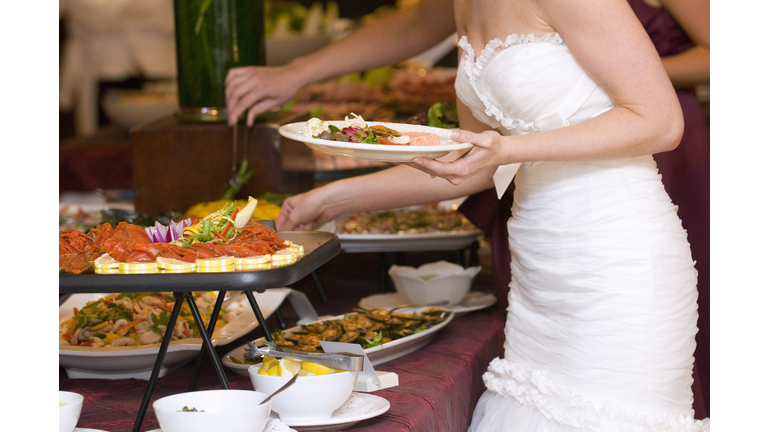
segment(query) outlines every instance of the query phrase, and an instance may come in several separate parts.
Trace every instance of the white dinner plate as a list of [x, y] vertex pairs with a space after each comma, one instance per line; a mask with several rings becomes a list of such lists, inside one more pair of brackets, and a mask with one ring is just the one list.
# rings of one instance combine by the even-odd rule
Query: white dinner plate
[[[150, 345], [126, 347], [86, 347], [70, 346], [59, 336], [59, 365], [65, 368], [68, 377], [72, 379], [81, 378], [120, 379], [128, 378], [149, 379], [160, 347], [159, 343]], [[248, 333], [258, 327], [258, 321], [244, 294], [240, 294], [226, 301], [223, 308], [243, 308], [242, 312], [231, 322], [216, 328], [212, 342], [214, 346], [225, 345]], [[158, 377], [162, 377], [170, 371], [196, 357], [202, 345], [202, 338], [190, 338], [170, 342]], [[267, 289], [264, 293], [253, 293], [264, 318], [269, 317], [290, 293], [290, 288]], [[59, 307], [59, 322], [61, 323], [74, 315], [73, 307], [81, 308], [89, 301], [96, 300], [108, 294], [73, 294]]]
[[[495, 295], [490, 293], [474, 291], [470, 291], [460, 303], [455, 306], [447, 306], [444, 308], [449, 308], [453, 310], [455, 315], [458, 316], [470, 312], [487, 308], [495, 304], [497, 300]], [[388, 309], [409, 303], [400, 293], [391, 293], [377, 294], [362, 298], [357, 305], [364, 309], [376, 309], [381, 308]]]
[[390, 404], [388, 400], [381, 397], [365, 393], [359, 393], [355, 392], [355, 394], [362, 398], [364, 402], [373, 403], [367, 412], [356, 414], [341, 414], [335, 413], [330, 419], [321, 421], [282, 421], [288, 426], [300, 432], [305, 431], [324, 431], [345, 429], [361, 421], [378, 416], [389, 410]]
[[[438, 332], [454, 318], [455, 313], [451, 313], [444, 321], [424, 331], [371, 348], [364, 349], [364, 352], [374, 367], [378, 365], [403, 356], [420, 349], [431, 341]], [[223, 365], [228, 367], [239, 375], [248, 376], [248, 367], [259, 362], [245, 363], [245, 356], [248, 345], [244, 344], [228, 353], [221, 359]], [[397, 312], [410, 313], [427, 309], [429, 307], [418, 307], [401, 309]], [[284, 335], [289, 335], [301, 329], [300, 325], [283, 331]], [[329, 318], [324, 318], [317, 321], [326, 321], [343, 319], [344, 315], [339, 315]], [[263, 337], [253, 341], [258, 345], [263, 341]]]
[[341, 249], [347, 253], [382, 252], [444, 251], [460, 250], [469, 246], [482, 235], [482, 231], [459, 232], [431, 233], [403, 234], [337, 234], [341, 244]]
[[[472, 143], [462, 143], [454, 141], [449, 138], [450, 130], [426, 126], [397, 123], [375, 122], [367, 122], [368, 126], [381, 125], [402, 132], [428, 132], [437, 134], [440, 138], [441, 145], [421, 146], [399, 145], [365, 144], [334, 141], [314, 138], [305, 134], [304, 129], [306, 122], [301, 122], [284, 125], [279, 128], [279, 133], [287, 138], [302, 142], [313, 149], [334, 156], [382, 162], [410, 162], [417, 157], [424, 157], [435, 159], [443, 156], [454, 150], [465, 150], [472, 147]], [[337, 126], [344, 121], [330, 121], [329, 123]]]

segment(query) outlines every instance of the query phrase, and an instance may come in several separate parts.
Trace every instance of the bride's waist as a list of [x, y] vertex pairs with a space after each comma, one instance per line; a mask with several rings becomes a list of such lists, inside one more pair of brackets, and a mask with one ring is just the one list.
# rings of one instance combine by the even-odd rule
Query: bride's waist
[[521, 165], [516, 175], [515, 183], [518, 191], [527, 188], [551, 188], [556, 189], [584, 185], [604, 186], [609, 185], [626, 185], [647, 182], [660, 185], [660, 179], [655, 161], [651, 155], [630, 158], [603, 160], [588, 160], [525, 162]]

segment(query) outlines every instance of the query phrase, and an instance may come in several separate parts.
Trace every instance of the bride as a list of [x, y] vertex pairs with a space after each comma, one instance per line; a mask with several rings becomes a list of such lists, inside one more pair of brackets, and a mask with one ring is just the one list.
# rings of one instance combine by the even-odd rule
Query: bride
[[708, 431], [708, 421], [693, 420], [691, 384], [696, 316], [696, 275], [686, 235], [660, 180], [652, 154], [676, 148], [684, 127], [677, 97], [654, 48], [626, 0], [523, 0], [423, 0], [324, 49], [279, 68], [246, 67], [230, 71], [226, 81], [230, 123], [247, 111], [248, 123], [260, 112], [288, 101], [302, 85], [337, 75], [390, 64], [420, 53], [455, 32], [459, 34], [460, 61], [455, 85], [461, 129], [450, 133], [453, 140], [475, 144], [465, 157], [449, 156], [440, 160], [421, 159], [373, 174], [338, 181], [286, 200], [276, 224], [279, 230], [311, 229], [342, 214], [440, 201], [494, 188], [500, 196], [514, 180], [514, 203], [508, 225], [512, 280], [510, 284], [504, 358], [494, 359], [483, 378], [487, 389], [475, 409], [470, 431]]

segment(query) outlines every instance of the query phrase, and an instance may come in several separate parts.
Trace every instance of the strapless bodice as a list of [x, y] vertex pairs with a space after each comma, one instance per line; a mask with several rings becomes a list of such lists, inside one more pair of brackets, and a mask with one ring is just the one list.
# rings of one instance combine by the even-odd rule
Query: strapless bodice
[[[504, 40], [495, 39], [488, 43], [478, 57], [464, 35], [458, 45], [463, 49], [455, 85], [458, 98], [469, 107], [476, 118], [508, 135], [523, 134], [555, 128], [550, 126], [538, 127], [537, 120], [557, 111], [570, 98], [578, 99], [575, 112], [563, 119], [568, 124], [578, 123], [615, 107], [611, 97], [585, 73], [559, 35], [555, 34], [540, 37], [511, 35]], [[573, 91], [581, 86], [582, 90]]]

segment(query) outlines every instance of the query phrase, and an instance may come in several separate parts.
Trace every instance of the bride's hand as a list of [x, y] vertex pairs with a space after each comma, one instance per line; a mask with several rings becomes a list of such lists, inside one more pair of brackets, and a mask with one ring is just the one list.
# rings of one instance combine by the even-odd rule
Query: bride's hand
[[502, 135], [494, 131], [485, 131], [479, 134], [464, 130], [452, 130], [449, 137], [454, 141], [475, 144], [470, 150], [459, 158], [451, 162], [443, 162], [426, 158], [417, 158], [411, 163], [406, 164], [434, 176], [442, 177], [455, 185], [459, 185], [465, 180], [490, 167], [502, 165], [501, 154]]

